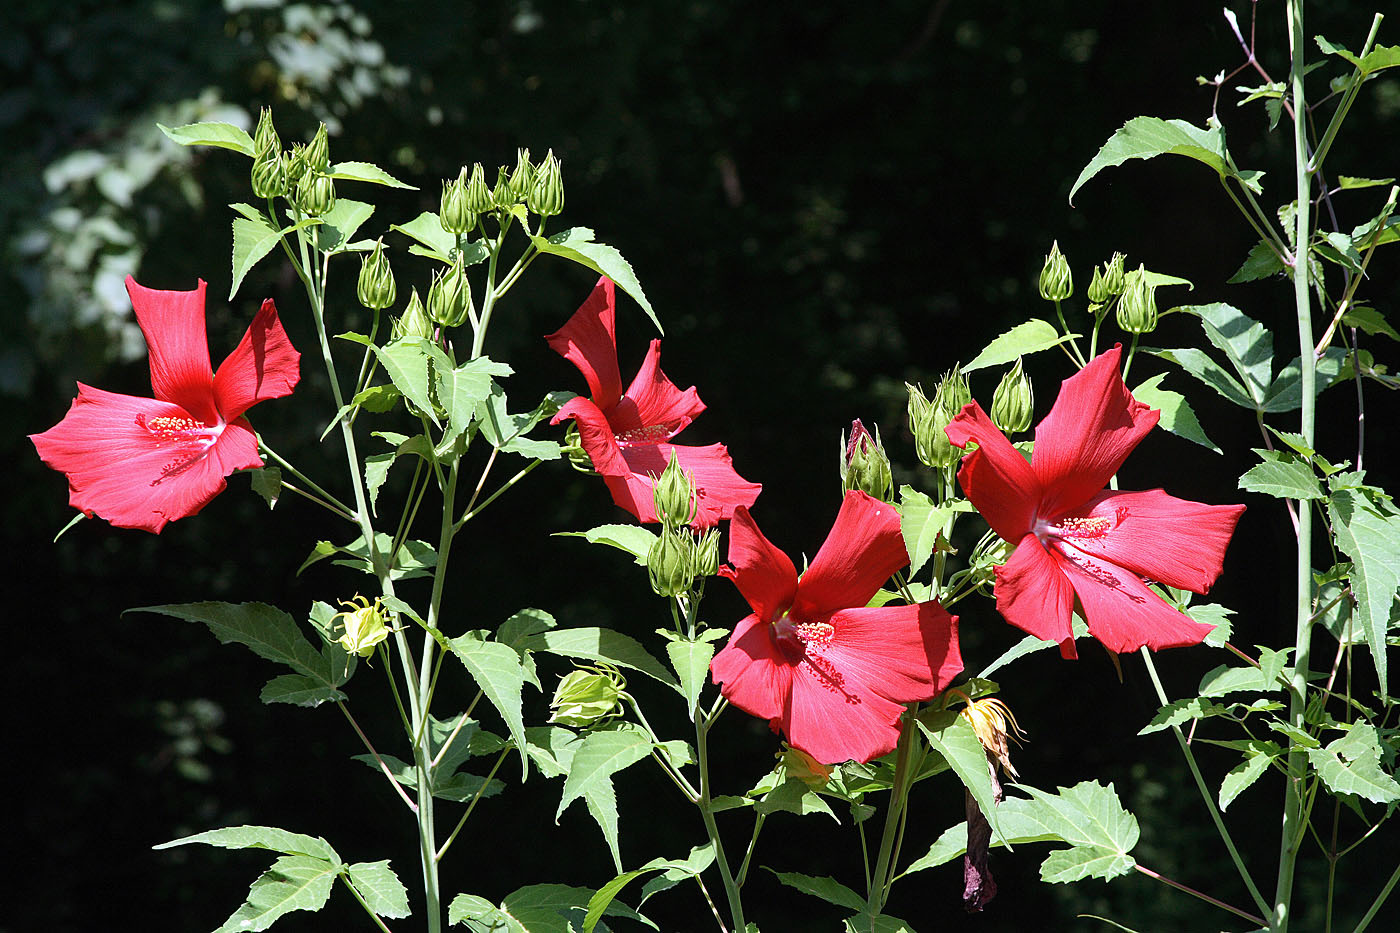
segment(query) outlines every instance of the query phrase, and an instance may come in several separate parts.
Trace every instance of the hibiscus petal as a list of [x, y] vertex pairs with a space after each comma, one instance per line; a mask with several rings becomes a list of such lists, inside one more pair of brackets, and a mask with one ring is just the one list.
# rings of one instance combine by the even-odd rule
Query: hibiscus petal
[[997, 534], [1007, 541], [1017, 541], [1031, 529], [1041, 494], [1040, 484], [1033, 469], [976, 402], [967, 404], [945, 429], [951, 443], [962, 448], [975, 441], [977, 448], [964, 457], [957, 477], [962, 490]]
[[690, 424], [705, 408], [694, 387], [682, 392], [661, 372], [659, 364], [660, 340], [652, 340], [647, 354], [637, 374], [621, 399], [608, 413], [615, 432], [625, 444], [628, 434], [635, 433], [648, 442], [668, 440]]
[[1080, 372], [1065, 380], [1049, 414], [1036, 426], [1033, 468], [1047, 494], [1041, 503], [1041, 515], [1055, 517], [1080, 506], [1105, 487], [1127, 457], [1157, 423], [1161, 413], [1134, 399], [1119, 374], [1120, 347], [1114, 347], [1089, 362]]
[[205, 319], [205, 299], [206, 283], [201, 279], [194, 291], [174, 291], [145, 288], [128, 275], [125, 282], [137, 319], [148, 345], [152, 387], [155, 398], [176, 404], [203, 423], [214, 423], [219, 419], [212, 388], [213, 377], [208, 350]]
[[561, 329], [545, 337], [551, 348], [575, 365], [588, 383], [592, 399], [601, 409], [608, 409], [617, 403], [622, 394], [615, 335], [615, 285], [605, 276], [600, 278], [590, 295]]
[[570, 418], [574, 419], [579, 431], [581, 444], [593, 463], [594, 469], [604, 476], [622, 476], [630, 472], [618, 446], [611, 428], [604, 413], [593, 401], [580, 397], [575, 397], [564, 404], [551, 420], [552, 426]]
[[892, 701], [903, 703], [929, 699], [944, 690], [963, 669], [958, 643], [957, 620], [934, 601], [910, 605], [847, 609], [833, 614], [826, 620], [833, 628], [831, 639], [821, 650], [834, 667], [872, 691]]
[[1027, 534], [1019, 543], [1009, 560], [1003, 565], [996, 568], [995, 596], [997, 609], [1007, 621], [1026, 632], [1044, 640], [1058, 642], [1064, 658], [1077, 657], [1071, 621], [1075, 591], [1055, 560], [1033, 534]]
[[239, 344], [221, 364], [213, 380], [213, 390], [220, 410], [226, 420], [232, 421], [260, 401], [290, 395], [299, 380], [299, 352], [293, 347], [282, 326], [273, 301], [266, 299]]
[[754, 716], [771, 720], [778, 720], [785, 710], [795, 667], [783, 654], [771, 635], [771, 626], [757, 615], [749, 615], [736, 626], [727, 643], [712, 659], [711, 672], [713, 680], [730, 703]]
[[[148, 423], [155, 418], [188, 419], [191, 415], [172, 403], [113, 393], [79, 384], [79, 393], [63, 420], [49, 431], [30, 437], [46, 465], [67, 474], [72, 507], [100, 516], [115, 526], [142, 529], [158, 534], [168, 521], [193, 515], [225, 488], [222, 458], [193, 453], [189, 447], [157, 439], [138, 418]], [[241, 451], [237, 442], [229, 450], [236, 462]]]
[[1090, 518], [1104, 517], [1114, 523], [1110, 531], [1099, 537], [1074, 539], [1072, 545], [1142, 577], [1171, 586], [1205, 594], [1221, 573], [1224, 555], [1244, 505], [1210, 505], [1176, 498], [1159, 489], [1138, 492], [1104, 492], [1090, 502], [1082, 514]]
[[1091, 634], [1112, 652], [1125, 653], [1147, 645], [1151, 650], [1199, 644], [1214, 627], [1198, 623], [1168, 605], [1131, 572], [1104, 561], [1079, 554], [1063, 557], [1059, 562], [1079, 599]]
[[865, 606], [894, 572], [908, 563], [908, 556], [900, 530], [900, 518], [894, 506], [880, 501], [859, 490], [851, 490], [845, 496], [831, 531], [799, 582], [792, 611], [793, 617], [799, 621], [826, 615], [841, 609]]
[[[776, 621], [791, 605], [798, 586], [797, 574], [791, 559], [764, 536], [745, 506], [734, 508], [731, 522], [727, 566], [721, 568], [720, 574], [733, 581], [758, 618], [766, 623]], [[737, 638], [737, 633], [731, 637], [731, 645]]]
[[[656, 521], [651, 495], [651, 476], [659, 476], [667, 466], [673, 453], [684, 471], [690, 473], [696, 490], [697, 515], [692, 523], [697, 528], [713, 527], [718, 521], [730, 518], [737, 506], [752, 506], [761, 491], [762, 485], [744, 480], [734, 469], [725, 445], [716, 444], [700, 447], [662, 444], [621, 447], [620, 452], [630, 472], [637, 480], [627, 480], [631, 496], [645, 499], [647, 517], [642, 517], [641, 510], [633, 510], [643, 522]], [[645, 496], [642, 495], [641, 484], [645, 484]]]
[[806, 752], [821, 763], [832, 764], [850, 760], [865, 762], [891, 752], [898, 742], [900, 731], [899, 720], [905, 708], [903, 704], [891, 701], [848, 678], [843, 680], [840, 672], [823, 669], [820, 657], [814, 665], [804, 661], [793, 674], [789, 703], [781, 724], [790, 744]]

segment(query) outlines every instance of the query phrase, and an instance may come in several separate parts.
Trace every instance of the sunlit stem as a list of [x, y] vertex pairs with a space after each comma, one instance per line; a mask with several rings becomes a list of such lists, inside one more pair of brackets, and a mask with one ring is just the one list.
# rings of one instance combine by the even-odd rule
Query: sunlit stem
[[350, 712], [343, 701], [337, 701], [336, 705], [341, 711], [379, 767], [406, 805], [412, 810], [416, 811], [416, 805], [405, 793], [402, 786], [372, 744]]
[[1375, 249], [1390, 217], [1397, 205], [1397, 196], [1400, 192], [1400, 186], [1391, 187], [1388, 199], [1376, 221], [1364, 253], [1359, 274], [1353, 276], [1343, 296], [1331, 321], [1314, 348], [1314, 356], [1320, 356], [1330, 343], [1336, 328], [1347, 311], [1351, 309], [1351, 302], [1357, 288], [1364, 278]]
[[488, 507], [500, 496], [512, 488], [544, 461], [533, 460], [498, 488], [476, 507], [466, 512], [456, 524], [458, 529], [468, 521], [475, 517]]
[[[260, 450], [275, 461], [284, 469], [302, 482], [320, 501], [319, 503], [353, 522], [356, 520], [352, 510], [301, 472], [268, 445], [260, 435], [257, 439]], [[308, 496], [313, 501], [317, 501], [316, 497]]]
[[365, 900], [346, 875], [339, 876], [351, 893], [373, 920], [378, 928], [386, 933], [390, 933], [389, 929], [375, 911]]
[[730, 868], [714, 816], [712, 802], [708, 750], [708, 732], [716, 717], [723, 707], [718, 705], [710, 716], [696, 716], [697, 760], [700, 778], [699, 797], [697, 801], [707, 833], [715, 853], [716, 862], [726, 891], [733, 929], [737, 931], [744, 931], [746, 927], [739, 887]]
[[1398, 865], [1369, 909], [1354, 929], [1353, 933], [1362, 933], [1369, 925], [1400, 881], [1400, 865]]
[[1174, 880], [1162, 875], [1139, 864], [1134, 864], [1134, 869], [1148, 877], [1152, 878], [1204, 901], [1260, 926], [1264, 924], [1263, 919]]
[[[1329, 151], [1344, 120], [1357, 97], [1364, 82], [1362, 73], [1358, 69], [1333, 115], [1307, 167], [1310, 172], [1315, 173], [1319, 171]], [[1376, 13], [1368, 36], [1357, 58], [1364, 57], [1371, 51], [1384, 16], [1380, 13]]]
[[[1217, 807], [1214, 795], [1204, 779], [1190, 746], [1178, 725], [1173, 725], [1171, 729], [1186, 760], [1202, 798], [1210, 814], [1216, 829], [1254, 902], [1262, 913], [1270, 913], [1270, 906], [1256, 885], [1227, 828]], [[1140, 652], [1161, 705], [1166, 706], [1170, 702], [1162, 685], [1149, 648], [1143, 647]]]
[[[1086, 364], [1076, 341], [1072, 338], [1067, 340], [1061, 345], [1067, 347], [1072, 359], [1080, 369]], [[1068, 337], [1070, 332], [1064, 317], [1061, 305], [1061, 301], [1057, 299], [1054, 303], [1057, 318], [1059, 322], [1061, 332]]]
[[876, 863], [867, 892], [868, 913], [872, 916], [878, 916], [888, 898], [892, 870], [897, 860], [896, 841], [911, 785], [910, 772], [911, 751], [916, 727], [911, 710], [906, 712], [902, 718], [901, 732], [897, 747], [895, 776]]
[[440, 861], [465, 825], [468, 819], [506, 757], [512, 749], [507, 747], [501, 750], [491, 768], [455, 827], [436, 854], [435, 860]]

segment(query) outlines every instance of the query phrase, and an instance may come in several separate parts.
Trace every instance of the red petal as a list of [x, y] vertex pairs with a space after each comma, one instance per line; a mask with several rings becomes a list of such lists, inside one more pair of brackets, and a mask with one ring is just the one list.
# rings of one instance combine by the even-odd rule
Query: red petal
[[619, 402], [607, 413], [616, 433], [624, 443], [629, 432], [642, 432], [651, 443], [671, 438], [694, 420], [705, 408], [694, 387], [682, 392], [664, 375], [659, 366], [660, 340], [652, 340], [647, 354], [636, 376]]
[[630, 472], [618, 446], [612, 429], [601, 409], [593, 401], [580, 397], [575, 397], [564, 404], [551, 420], [552, 425], [573, 417], [579, 430], [581, 444], [593, 463], [595, 469], [604, 476], [622, 476]]
[[213, 388], [218, 405], [225, 419], [230, 421], [238, 417], [258, 402], [289, 395], [299, 381], [299, 354], [292, 345], [283, 328], [272, 300], [266, 299], [239, 344], [222, 363], [214, 377]]
[[645, 509], [633, 510], [643, 522], [656, 521], [652, 499], [652, 476], [659, 476], [667, 466], [673, 453], [682, 469], [690, 473], [697, 492], [697, 515], [692, 524], [699, 528], [711, 527], [721, 520], [730, 518], [737, 506], [751, 506], [761, 491], [761, 485], [744, 480], [734, 469], [725, 445], [716, 444], [699, 447], [662, 444], [622, 447], [620, 453], [630, 472], [637, 480], [628, 480], [630, 495], [645, 502]]
[[1082, 605], [1090, 633], [1110, 650], [1119, 653], [1134, 651], [1143, 646], [1155, 649], [1193, 645], [1202, 641], [1212, 631], [1212, 626], [1196, 623], [1184, 614], [1172, 608], [1130, 572], [1105, 561], [1082, 555], [1066, 556], [1060, 562]]
[[849, 760], [865, 762], [892, 751], [897, 744], [900, 732], [899, 720], [905, 705], [888, 700], [849, 678], [843, 680], [840, 672], [823, 671], [804, 660], [793, 676], [789, 706], [782, 723], [783, 730], [792, 745], [803, 750], [822, 763], [837, 763]]
[[1221, 573], [1224, 554], [1244, 505], [1215, 506], [1176, 498], [1159, 489], [1139, 492], [1105, 492], [1091, 501], [1082, 513], [1086, 517], [1104, 517], [1115, 523], [1110, 531], [1100, 537], [1073, 539], [1072, 545], [1144, 578], [1198, 593], [1206, 593]]
[[171, 403], [107, 392], [80, 384], [79, 393], [67, 415], [57, 426], [32, 438], [44, 463], [68, 475], [71, 506], [100, 516], [116, 526], [142, 529], [158, 533], [168, 521], [195, 514], [226, 486], [223, 477], [233, 470], [261, 464], [251, 430], [241, 420], [225, 426], [222, 436], [209, 450], [174, 473], [167, 469], [181, 462], [179, 445], [159, 442], [136, 418], [190, 417], [189, 413]]
[[1019, 543], [1009, 560], [995, 571], [996, 608], [1010, 623], [1043, 640], [1059, 642], [1063, 656], [1070, 659], [1077, 656], [1071, 622], [1075, 591], [1059, 567], [1060, 563], [1045, 549], [1034, 535], [1027, 534]]
[[588, 297], [562, 328], [545, 338], [551, 347], [577, 367], [587, 381], [592, 399], [603, 410], [616, 404], [622, 394], [615, 335], [615, 285], [608, 277], [601, 277]]
[[957, 620], [934, 601], [911, 605], [850, 609], [835, 613], [826, 620], [835, 630], [824, 652], [825, 657], [851, 680], [892, 701], [903, 703], [929, 699], [945, 689], [963, 669], [958, 643]]
[[219, 419], [212, 388], [213, 375], [209, 359], [205, 320], [205, 282], [201, 279], [194, 291], [172, 291], [144, 288], [129, 275], [125, 281], [138, 323], [143, 331], [148, 346], [152, 387], [156, 399], [176, 404], [200, 421], [210, 425]]
[[842, 609], [865, 606], [894, 572], [908, 563], [908, 556], [900, 530], [900, 518], [894, 506], [877, 500], [857, 489], [846, 494], [831, 531], [799, 582], [792, 612], [794, 619], [804, 621]]
[[[733, 581], [760, 621], [767, 623], [778, 620], [791, 606], [798, 584], [797, 572], [790, 558], [770, 542], [761, 532], [745, 506], [734, 508], [731, 522], [728, 555], [729, 566], [721, 569], [722, 574]], [[737, 638], [737, 629], [731, 643]]]
[[962, 448], [975, 441], [978, 448], [963, 457], [958, 477], [962, 490], [997, 534], [1007, 541], [1017, 541], [1031, 529], [1041, 494], [1041, 486], [1033, 469], [976, 402], [967, 404], [945, 429], [951, 443]]
[[711, 663], [711, 671], [714, 682], [721, 685], [721, 692], [733, 705], [757, 717], [774, 720], [782, 716], [790, 693], [794, 668], [771, 637], [770, 624], [751, 614], [738, 624], [725, 647], [716, 654]]
[[1105, 487], [1133, 449], [1156, 424], [1161, 413], [1134, 399], [1119, 374], [1120, 347], [1115, 347], [1092, 360], [1080, 372], [1064, 381], [1051, 411], [1036, 428], [1033, 467], [1046, 493], [1041, 505], [1041, 516], [1055, 517], [1079, 507]]

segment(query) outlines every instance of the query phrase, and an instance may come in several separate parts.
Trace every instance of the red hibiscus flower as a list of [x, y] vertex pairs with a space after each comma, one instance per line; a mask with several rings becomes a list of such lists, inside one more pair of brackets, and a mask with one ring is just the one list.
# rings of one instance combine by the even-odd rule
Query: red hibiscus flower
[[905, 704], [934, 697], [962, 670], [955, 618], [935, 602], [867, 608], [876, 591], [908, 560], [895, 507], [855, 490], [847, 493], [827, 539], [800, 580], [790, 559], [763, 536], [745, 507], [736, 507], [730, 528], [729, 564], [720, 573], [733, 581], [754, 611], [737, 625], [726, 646], [713, 659], [711, 672], [723, 695], [735, 706], [768, 721], [794, 745], [823, 763], [871, 760], [895, 749]]
[[1221, 572], [1223, 556], [1244, 505], [1214, 506], [1178, 499], [1160, 490], [1121, 492], [1104, 489], [1127, 456], [1158, 422], [1159, 412], [1134, 399], [1119, 375], [1120, 348], [1115, 347], [1091, 361], [1081, 372], [1066, 380], [1048, 416], [1037, 425], [1032, 462], [1027, 463], [975, 402], [965, 406], [945, 430], [954, 446], [975, 442], [978, 448], [963, 458], [958, 478], [964, 492], [998, 535], [1017, 546], [1007, 564], [996, 568], [996, 608], [1014, 625], [1042, 639], [1059, 642], [1064, 658], [1077, 657], [1070, 619], [1077, 603], [1092, 635], [1113, 652], [1196, 645], [1212, 630], [1169, 606], [1145, 585], [1144, 579], [1204, 594]]
[[575, 365], [586, 379], [592, 399], [577, 397], [565, 404], [551, 421], [552, 425], [569, 418], [576, 420], [582, 445], [598, 473], [602, 475], [615, 503], [645, 523], [658, 521], [653, 504], [653, 478], [663, 473], [673, 453], [695, 484], [697, 499], [696, 527], [709, 527], [730, 516], [737, 505], [752, 505], [762, 488], [736, 474], [726, 448], [721, 443], [698, 448], [667, 443], [705, 409], [694, 388], [681, 392], [659, 369], [660, 340], [653, 340], [641, 367], [626, 392], [622, 392], [615, 335], [615, 285], [604, 276], [584, 303], [560, 330], [546, 337], [551, 347]]
[[262, 466], [255, 433], [243, 413], [262, 400], [289, 395], [299, 379], [299, 355], [286, 336], [272, 300], [265, 301], [240, 343], [214, 374], [211, 368], [205, 331], [205, 281], [192, 292], [147, 289], [128, 276], [126, 285], [137, 319], [148, 343], [153, 400], [104, 391], [79, 383], [79, 393], [62, 421], [48, 431], [30, 436], [45, 464], [68, 475], [71, 505], [90, 515], [96, 514], [117, 526], [160, 532], [167, 522], [195, 514], [227, 486], [224, 478], [234, 471]]

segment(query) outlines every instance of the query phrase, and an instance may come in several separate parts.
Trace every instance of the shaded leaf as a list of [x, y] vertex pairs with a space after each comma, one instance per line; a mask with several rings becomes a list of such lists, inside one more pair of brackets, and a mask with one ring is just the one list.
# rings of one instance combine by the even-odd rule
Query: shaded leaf
[[1158, 426], [1169, 432], [1198, 444], [1219, 454], [1224, 452], [1206, 435], [1190, 405], [1182, 394], [1159, 387], [1166, 374], [1160, 374], [1145, 381], [1132, 390], [1132, 395], [1139, 401], [1160, 411]]
[[1381, 508], [1359, 491], [1334, 488], [1327, 504], [1338, 548], [1354, 563], [1351, 577], [1352, 589], [1358, 605], [1354, 612], [1354, 622], [1359, 625], [1377, 670], [1381, 694], [1389, 694], [1386, 635], [1397, 590], [1400, 586], [1400, 517], [1392, 507]]
[[526, 644], [528, 648], [566, 657], [605, 662], [644, 673], [671, 687], [679, 689], [678, 685], [663, 666], [637, 641], [630, 636], [608, 629], [596, 627], [575, 627], [542, 632], [528, 639]]
[[772, 872], [782, 884], [823, 900], [835, 905], [862, 911], [866, 906], [866, 899], [851, 889], [829, 877], [820, 877], [791, 872], [777, 872]]

